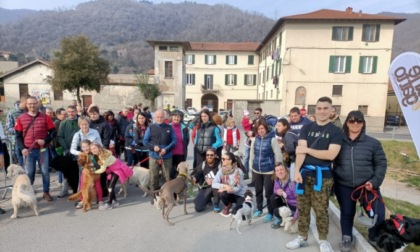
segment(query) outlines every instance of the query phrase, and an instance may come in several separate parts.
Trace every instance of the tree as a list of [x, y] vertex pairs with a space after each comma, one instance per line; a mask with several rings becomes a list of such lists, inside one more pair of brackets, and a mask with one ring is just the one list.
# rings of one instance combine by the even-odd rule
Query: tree
[[64, 38], [61, 42], [61, 50], [55, 53], [51, 65], [55, 76], [49, 76], [48, 81], [52, 86], [55, 91], [67, 90], [70, 92], [76, 91], [77, 100], [81, 105], [80, 89], [84, 89], [90, 91], [94, 90], [99, 93], [100, 91], [101, 84], [108, 84], [108, 79], [107, 77], [110, 72], [110, 65], [108, 61], [100, 57], [99, 49], [93, 44], [90, 41], [88, 37], [82, 35], [78, 36]]
[[148, 84], [149, 76], [150, 75], [144, 74], [140, 74], [136, 76], [139, 88], [143, 95], [145, 99], [150, 100], [153, 104], [155, 100], [160, 94], [160, 91], [158, 86], [154, 84]]

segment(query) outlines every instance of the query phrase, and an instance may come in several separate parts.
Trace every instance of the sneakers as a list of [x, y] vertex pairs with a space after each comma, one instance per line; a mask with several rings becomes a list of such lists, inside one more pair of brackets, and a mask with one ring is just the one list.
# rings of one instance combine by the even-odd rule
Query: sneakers
[[305, 247], [309, 245], [308, 244], [307, 240], [300, 236], [298, 236], [298, 237], [291, 241], [286, 244], [286, 248], [291, 249], [296, 249], [301, 247]]
[[105, 210], [109, 210], [113, 208], [114, 207], [110, 204], [105, 204], [103, 205], [98, 207], [98, 210], [102, 210], [100, 211]]
[[280, 228], [281, 219], [280, 219], [276, 217], [274, 217], [274, 221], [271, 225], [271, 228], [276, 229]]
[[79, 201], [76, 206], [75, 208], [77, 209], [81, 209], [83, 207], [83, 203], [80, 201]]
[[119, 202], [118, 202], [115, 200], [113, 200], [112, 203], [112, 207], [115, 208], [119, 206], [120, 205]]
[[229, 203], [229, 204], [225, 206], [223, 210], [220, 214], [224, 217], [229, 217], [231, 216], [230, 209], [232, 205], [232, 203]]
[[103, 201], [99, 201], [98, 204], [99, 207], [104, 205], [104, 202]]
[[273, 215], [268, 213], [267, 213], [265, 217], [263, 222], [266, 223], [270, 222], [274, 220], [273, 217]]
[[331, 247], [329, 242], [325, 240], [321, 240], [319, 241], [320, 247], [320, 252], [333, 252], [332, 248]]
[[340, 248], [341, 252], [351, 252], [351, 237], [346, 235], [343, 235], [342, 242], [339, 246], [340, 246]]
[[257, 210], [254, 214], [254, 218], [258, 218], [262, 216], [262, 211], [261, 210]]
[[213, 207], [213, 211], [216, 213], [220, 213], [221, 211], [220, 207], [218, 206], [220, 205], [214, 205]]

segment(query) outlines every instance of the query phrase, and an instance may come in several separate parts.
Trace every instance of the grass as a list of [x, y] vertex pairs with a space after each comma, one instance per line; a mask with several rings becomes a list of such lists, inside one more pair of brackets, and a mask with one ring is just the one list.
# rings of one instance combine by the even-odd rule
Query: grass
[[388, 169], [387, 176], [391, 176], [393, 178], [406, 183], [420, 190], [420, 164], [416, 150], [413, 142], [386, 141], [381, 141], [388, 161]]

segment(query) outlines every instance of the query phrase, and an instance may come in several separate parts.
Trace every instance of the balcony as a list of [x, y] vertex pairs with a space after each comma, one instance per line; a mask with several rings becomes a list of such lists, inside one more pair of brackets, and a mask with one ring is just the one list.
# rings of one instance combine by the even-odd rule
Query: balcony
[[201, 84], [201, 91], [204, 93], [219, 93], [220, 91], [220, 87], [219, 85], [209, 84]]

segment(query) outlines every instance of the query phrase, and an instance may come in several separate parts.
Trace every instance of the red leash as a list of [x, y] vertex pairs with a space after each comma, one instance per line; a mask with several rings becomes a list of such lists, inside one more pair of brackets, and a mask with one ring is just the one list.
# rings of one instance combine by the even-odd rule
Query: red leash
[[[354, 190], [351, 195], [351, 199], [354, 201], [359, 201], [363, 196], [364, 198], [364, 199], [367, 203], [366, 210], [369, 211], [372, 209], [372, 204], [375, 200], [379, 199], [384, 205], [385, 207], [385, 204], [382, 198], [379, 196], [377, 191], [373, 189], [370, 191], [373, 195], [372, 201], [371, 199], [369, 202], [368, 197], [368, 190], [366, 189], [366, 185], [361, 185]], [[360, 194], [358, 198], [356, 198], [355, 199], [354, 194], [360, 190]]]
[[[35, 146], [35, 145], [37, 142], [36, 140], [35, 143], [34, 141], [28, 149], [27, 148], [28, 152], [28, 156], [24, 158], [24, 163], [23, 167], [27, 166], [26, 165], [26, 164], [28, 157], [32, 151]], [[41, 155], [42, 151], [42, 149], [45, 149], [46, 152], [46, 149], [44, 148], [40, 148], [40, 160], [39, 162], [41, 167], [43, 160], [43, 155]]]
[[148, 160], [149, 160], [149, 156], [147, 157], [141, 161], [137, 163], [130, 167], [133, 168], [137, 165], [139, 165], [143, 163]]

